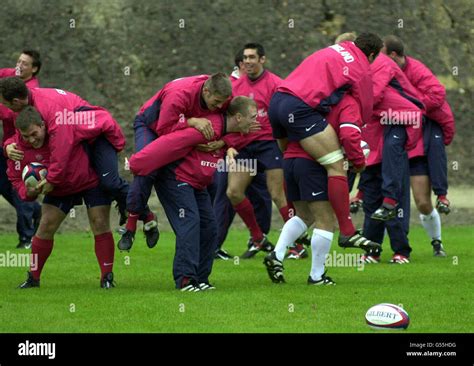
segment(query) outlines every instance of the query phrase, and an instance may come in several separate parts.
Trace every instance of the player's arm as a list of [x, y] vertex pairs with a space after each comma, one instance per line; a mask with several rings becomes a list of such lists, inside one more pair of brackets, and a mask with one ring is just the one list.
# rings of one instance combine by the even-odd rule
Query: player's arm
[[442, 130], [443, 134], [443, 140], [445, 145], [449, 145], [452, 141], [454, 137], [455, 133], [455, 121], [454, 116], [448, 103], [446, 101], [442, 107], [433, 111], [428, 116], [439, 124]]
[[66, 174], [67, 168], [71, 159], [72, 150], [76, 143], [74, 136], [74, 126], [68, 125], [58, 125], [51, 122], [47, 123], [45, 125], [50, 126], [48, 131], [49, 137], [50, 159], [50, 165], [48, 169], [48, 175], [46, 180], [42, 181], [38, 187], [42, 189], [42, 193], [47, 194], [57, 185], [62, 184], [67, 179]]
[[422, 96], [422, 101], [424, 104], [427, 112], [442, 106], [446, 98], [446, 92], [445, 87], [441, 84], [437, 78], [426, 66], [419, 64], [416, 69], [416, 73], [413, 73], [414, 77], [410, 80]]
[[347, 160], [352, 163], [354, 172], [358, 172], [362, 171], [365, 167], [365, 157], [362, 150], [361, 145], [362, 138], [361, 133], [360, 127], [356, 123], [350, 122], [345, 122], [340, 124], [339, 128], [339, 137], [340, 143], [346, 153]]
[[129, 162], [131, 171], [136, 175], [145, 176], [157, 169], [182, 158], [188, 154], [194, 149], [196, 145], [207, 142], [202, 134], [194, 128], [186, 128], [162, 136], [152, 142], [137, 153], [131, 156]]
[[191, 118], [189, 123], [186, 117], [187, 113], [187, 108], [186, 103], [180, 95], [174, 94], [169, 94], [164, 99], [160, 107], [159, 117], [156, 126], [156, 132], [158, 136], [162, 136], [166, 134], [181, 128], [185, 128], [190, 126], [195, 128], [201, 132], [204, 136], [212, 138], [214, 134], [210, 121], [202, 118]]
[[7, 162], [7, 174], [8, 178], [21, 200], [26, 201], [34, 201], [37, 197], [40, 191], [36, 188], [26, 187], [22, 179], [22, 171], [21, 166], [19, 162], [8, 159]]
[[[100, 127], [100, 132], [112, 145], [117, 151], [121, 151], [125, 148], [126, 140], [122, 130], [119, 124], [113, 117], [110, 112], [103, 108], [97, 106], [97, 110], [93, 112], [95, 112], [95, 119]], [[86, 127], [90, 129], [90, 125]]]

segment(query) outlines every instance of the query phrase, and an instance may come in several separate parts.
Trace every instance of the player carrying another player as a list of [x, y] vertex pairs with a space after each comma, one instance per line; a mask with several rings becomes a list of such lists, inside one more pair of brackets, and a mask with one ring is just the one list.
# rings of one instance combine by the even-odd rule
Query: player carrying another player
[[[275, 283], [285, 282], [283, 274], [283, 261], [287, 247], [305, 232], [314, 223], [314, 228], [311, 240], [312, 264], [310, 274], [307, 281], [308, 285], [332, 285], [336, 283], [326, 274], [324, 264], [332, 242], [335, 223], [333, 210], [328, 200], [328, 175], [326, 169], [312, 158], [301, 146], [298, 141], [289, 141], [284, 151], [284, 167], [288, 198], [294, 203], [297, 214], [285, 223], [274, 251], [265, 257], [264, 263], [271, 280]], [[350, 163], [355, 171], [362, 171], [365, 166], [365, 157], [361, 147], [361, 132], [362, 122], [358, 103], [350, 94], [346, 94], [339, 103], [335, 105], [327, 116], [328, 121], [334, 129]]]
[[[425, 230], [431, 239], [434, 255], [440, 257], [446, 256], [441, 239], [441, 220], [438, 212], [448, 214], [450, 210], [450, 203], [447, 197], [448, 182], [447, 177], [447, 159], [445, 147], [452, 142], [455, 131], [454, 117], [446, 98], [445, 88], [431, 71], [420, 61], [405, 55], [403, 42], [397, 36], [389, 36], [384, 38], [384, 47], [382, 51], [395, 61], [405, 74], [412, 84], [420, 93], [426, 109], [425, 122], [423, 128], [423, 136], [420, 140], [420, 147], [417, 152], [410, 153], [410, 170], [412, 190], [416, 205], [420, 213], [420, 220]], [[437, 197], [436, 208], [433, 208], [431, 200], [431, 188]]]
[[380, 245], [372, 242], [357, 232], [351, 220], [349, 209], [349, 196], [347, 178], [343, 163], [343, 156], [336, 133], [324, 116], [328, 114], [331, 107], [337, 104], [345, 93], [350, 93], [360, 105], [362, 118], [365, 122], [371, 117], [373, 105], [372, 84], [369, 65], [376, 58], [383, 45], [380, 37], [369, 33], [363, 33], [357, 37], [354, 43], [348, 41], [317, 51], [305, 59], [283, 82], [278, 88], [270, 103], [269, 114], [274, 136], [280, 140], [298, 141], [302, 147], [314, 159], [326, 168], [328, 175], [328, 198], [337, 218], [340, 230], [339, 245], [343, 247], [358, 247], [362, 249], [377, 247]]
[[[187, 77], [174, 80], [168, 83], [143, 105], [134, 120], [135, 142], [135, 153], [139, 152], [154, 140], [178, 129], [186, 128], [189, 126], [197, 128], [208, 140], [212, 138], [214, 132], [210, 123], [207, 119], [201, 118], [222, 107], [232, 94], [231, 83], [227, 76], [223, 73], [217, 73], [213, 75], [203, 75]], [[155, 246], [159, 238], [159, 233], [156, 221], [156, 216], [149, 209], [147, 204], [158, 172], [154, 171], [146, 176], [134, 176], [127, 199], [127, 207], [129, 214], [126, 226], [126, 230], [118, 244], [119, 250], [130, 250], [134, 241], [138, 218], [143, 219], [147, 245], [151, 248]]]
[[[82, 98], [70, 92], [59, 89], [41, 88], [27, 89], [24, 82], [20, 78], [12, 77], [10, 78], [0, 79], [0, 102], [15, 112], [19, 112], [29, 105], [34, 106], [39, 112], [45, 122], [47, 130], [53, 129], [60, 125], [83, 125], [93, 133], [97, 127], [96, 115], [104, 116], [110, 123], [105, 133], [90, 141], [84, 146], [89, 150], [92, 164], [98, 174], [101, 186], [118, 203], [120, 215], [120, 222], [125, 221], [125, 205], [128, 189], [128, 182], [121, 178], [118, 171], [118, 162], [116, 140], [122, 140], [123, 136], [120, 127], [107, 110], [97, 106], [93, 106]], [[53, 151], [57, 149], [65, 153], [71, 154], [71, 149], [68, 145], [70, 141], [51, 135]], [[52, 155], [52, 164], [60, 175], [64, 174], [64, 166], [68, 161], [69, 155], [60, 156]], [[21, 160], [21, 151], [17, 150], [13, 143], [4, 147], [9, 159]], [[52, 190], [54, 182], [45, 180], [47, 186], [45, 194]], [[48, 175], [48, 180], [52, 177]]]
[[[44, 119], [34, 107], [28, 105], [24, 107], [17, 117], [15, 124], [19, 132], [7, 142], [14, 143], [25, 153], [19, 165], [14, 160], [8, 160], [8, 177], [23, 200], [35, 200], [41, 192], [44, 196], [42, 207], [42, 216], [37, 232], [32, 241], [32, 254], [37, 257], [36, 264], [30, 268], [27, 279], [18, 287], [22, 289], [40, 287], [40, 277], [43, 268], [53, 249], [54, 236], [70, 209], [85, 202], [91, 228], [94, 235], [96, 256], [101, 270], [100, 286], [106, 289], [114, 287], [113, 278], [114, 242], [110, 227], [110, 200], [105, 192], [99, 188], [99, 180], [83, 147], [83, 141], [91, 137], [91, 132], [87, 127], [64, 125], [46, 126]], [[24, 167], [31, 162], [40, 162], [48, 168], [47, 180], [42, 180], [37, 187], [26, 187], [21, 178], [21, 173]], [[97, 117], [96, 137], [111, 125], [107, 116]], [[123, 148], [125, 142], [120, 130], [117, 130], [117, 149]], [[64, 156], [65, 160], [58, 169], [59, 156]], [[56, 108], [53, 104], [49, 103], [49, 108]], [[66, 143], [60, 144], [61, 139]]]
[[[147, 176], [152, 172], [156, 172], [155, 188], [176, 236], [176, 251], [173, 268], [174, 278], [177, 290], [193, 292], [215, 288], [209, 282], [215, 250], [217, 246], [216, 223], [209, 196], [206, 188], [211, 182], [218, 166], [224, 167], [223, 160], [224, 148], [208, 152], [196, 149], [197, 145], [207, 142], [204, 136], [193, 128], [185, 128], [159, 137], [129, 159], [131, 171], [138, 176]], [[226, 116], [216, 112], [205, 115], [211, 122], [215, 133], [213, 138], [216, 142], [227, 132], [248, 133], [252, 126], [256, 124], [257, 112], [256, 104], [252, 99], [240, 96], [232, 99], [228, 107]], [[232, 160], [238, 152], [230, 147], [228, 154]]]

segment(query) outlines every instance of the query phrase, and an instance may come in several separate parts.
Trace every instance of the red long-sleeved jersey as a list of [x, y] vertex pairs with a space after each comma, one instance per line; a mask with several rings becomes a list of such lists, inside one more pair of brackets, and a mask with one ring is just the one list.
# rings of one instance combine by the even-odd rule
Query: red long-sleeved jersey
[[349, 92], [359, 103], [363, 122], [371, 119], [373, 104], [373, 95], [370, 65], [368, 59], [353, 42], [347, 41], [317, 51], [308, 57], [285, 79], [276, 90], [293, 95], [301, 99], [310, 106], [324, 113], [329, 113], [331, 107], [340, 101], [345, 92]]

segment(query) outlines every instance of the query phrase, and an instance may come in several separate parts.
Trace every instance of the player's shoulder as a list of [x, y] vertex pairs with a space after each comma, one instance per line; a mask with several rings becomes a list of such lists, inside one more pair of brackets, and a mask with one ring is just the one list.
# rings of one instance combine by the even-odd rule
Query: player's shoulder
[[[429, 67], [419, 60], [415, 58], [408, 56], [406, 56], [406, 60], [407, 66], [406, 64], [407, 69], [412, 71], [412, 73], [421, 74], [421, 73], [425, 75], [427, 74], [434, 75], [432, 71], [431, 71]], [[421, 76], [423, 75], [418, 75]]]
[[284, 80], [281, 77], [273, 72], [266, 69], [267, 74], [268, 72], [268, 77], [274, 82], [278, 84], [279, 84]]

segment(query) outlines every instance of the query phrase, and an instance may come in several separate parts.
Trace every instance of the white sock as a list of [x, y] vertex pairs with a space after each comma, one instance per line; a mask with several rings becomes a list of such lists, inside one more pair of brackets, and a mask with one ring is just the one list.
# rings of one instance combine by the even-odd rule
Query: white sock
[[276, 256], [278, 260], [283, 261], [286, 253], [287, 247], [289, 246], [303, 234], [307, 230], [307, 226], [302, 219], [297, 216], [292, 216], [284, 225], [275, 248]]
[[440, 216], [437, 210], [433, 208], [433, 210], [430, 214], [426, 215], [420, 214], [420, 219], [423, 226], [428, 235], [434, 240], [441, 240], [441, 225]]
[[310, 275], [313, 280], [319, 280], [324, 272], [325, 266], [326, 257], [329, 252], [334, 233], [327, 231], [319, 229], [314, 229], [313, 234], [311, 240], [312, 258], [312, 262], [311, 271]]

